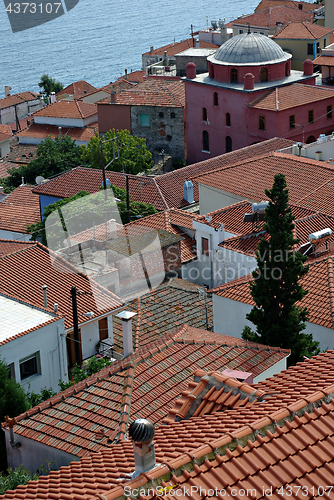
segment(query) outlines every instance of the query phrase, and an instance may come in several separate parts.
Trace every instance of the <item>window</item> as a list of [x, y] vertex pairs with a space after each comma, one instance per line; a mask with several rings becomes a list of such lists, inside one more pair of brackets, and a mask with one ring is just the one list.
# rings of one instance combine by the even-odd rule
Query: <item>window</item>
[[213, 102], [214, 106], [218, 106], [218, 93], [216, 92], [214, 92], [213, 97]]
[[[72, 368], [76, 362], [76, 358], [75, 349], [76, 342], [74, 338], [74, 332], [71, 332], [67, 334], [66, 339], [67, 348], [68, 360], [69, 367]], [[81, 329], [78, 330], [79, 348], [79, 362], [81, 365], [82, 359], [81, 336]]]
[[207, 110], [204, 106], [202, 109], [202, 119], [203, 121], [207, 121]]
[[32, 376], [40, 374], [40, 372], [39, 353], [34, 353], [34, 354], [24, 359], [19, 361], [20, 369], [20, 374], [21, 380], [32, 377]]
[[232, 68], [231, 73], [231, 83], [238, 83], [238, 73], [236, 68]]
[[316, 49], [318, 55], [320, 52], [320, 44], [318, 41], [316, 44]]
[[259, 130], [265, 130], [265, 117], [263, 116], [259, 116]]
[[201, 237], [202, 247], [202, 255], [210, 256], [209, 255], [209, 242], [208, 238]]
[[244, 32], [244, 30], [243, 29], [239, 29], [239, 34], [243, 34]]
[[8, 374], [8, 378], [11, 379], [11, 378], [15, 379], [15, 374], [14, 363], [10, 363], [12, 364], [7, 365]]
[[175, 119], [173, 118], [176, 118], [176, 116], [175, 112], [171, 112], [171, 116], [170, 114], [171, 118]]
[[164, 118], [164, 112], [159, 112], [159, 116], [160, 118]]
[[150, 123], [149, 114], [139, 114], [139, 125], [145, 127], [149, 127], [150, 125]]
[[314, 110], [309, 110], [308, 113], [308, 123], [313, 123], [314, 119]]
[[230, 136], [226, 136], [226, 153], [231, 152], [232, 150], [232, 138]]
[[172, 139], [172, 136], [169, 134], [166, 135], [166, 140], [169, 141], [173, 140]]
[[230, 113], [226, 113], [226, 126], [231, 126], [231, 120]]
[[301, 2], [298, 6], [299, 10], [303, 10], [303, 5]]
[[307, 46], [307, 54], [309, 55], [313, 55], [313, 45], [312, 43], [308, 43]]
[[209, 152], [209, 135], [207, 131], [205, 129], [203, 132], [203, 138], [202, 136], [203, 142], [203, 151]]
[[332, 105], [328, 105], [327, 108], [327, 119], [333, 118], [332, 117]]
[[99, 340], [102, 341], [108, 338], [108, 322], [107, 318], [102, 318], [104, 319], [99, 320], [98, 324], [99, 332]]
[[324, 38], [323, 42], [323, 46], [325, 49], [326, 45], [326, 38]]
[[260, 81], [263, 82], [267, 82], [268, 80], [268, 72], [266, 67], [265, 67], [261, 69], [260, 76]]
[[289, 118], [289, 129], [294, 129], [295, 127], [295, 115], [290, 115]]

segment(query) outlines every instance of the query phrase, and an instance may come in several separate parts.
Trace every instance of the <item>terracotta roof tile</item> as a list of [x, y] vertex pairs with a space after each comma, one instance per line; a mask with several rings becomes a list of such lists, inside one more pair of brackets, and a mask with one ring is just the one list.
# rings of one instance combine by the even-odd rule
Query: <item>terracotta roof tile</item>
[[37, 145], [27, 145], [17, 144], [11, 147], [11, 151], [5, 158], [7, 161], [26, 165], [36, 157]]
[[7, 97], [0, 99], [0, 108], [3, 109], [26, 101], [30, 101], [34, 100], [39, 99], [40, 95], [29, 91], [25, 91], [23, 92], [11, 95]]
[[[161, 55], [163, 56], [166, 51], [168, 56], [173, 56], [188, 49], [193, 47], [193, 42], [192, 38], [179, 42], [175, 42], [159, 48], [155, 49], [152, 51], [144, 53], [143, 55]], [[214, 43], [207, 42], [200, 40], [200, 48], [217, 48], [217, 45], [213, 44]]]
[[6, 159], [2, 159], [1, 161], [0, 159], [0, 178], [7, 178], [10, 174], [8, 173], [8, 169], [17, 168], [18, 168], [21, 166], [18, 164], [6, 161]]
[[[11, 250], [6, 250], [6, 243], [4, 240], [1, 244], [1, 250], [3, 254], [0, 259], [0, 273], [2, 277], [0, 283], [0, 292], [14, 296], [21, 300], [29, 302], [40, 308], [44, 306], [42, 286], [47, 284], [49, 309], [53, 310], [53, 303], [59, 303], [59, 314], [65, 315], [65, 328], [71, 328], [73, 319], [70, 295], [71, 286], [75, 286], [81, 290], [93, 293], [93, 295], [83, 295], [78, 303], [79, 315], [87, 311], [92, 311], [97, 315], [102, 315], [123, 305], [122, 301], [113, 294], [99, 285], [65, 261], [39, 243], [33, 243], [16, 251], [12, 253], [13, 242], [8, 241], [7, 247]], [[79, 318], [80, 323], [84, 320]]]
[[11, 127], [9, 125], [1, 124], [0, 125], [0, 142], [1, 142], [12, 137], [13, 136]]
[[[47, 136], [51, 136], [54, 138], [59, 135], [59, 131], [58, 126], [33, 123], [30, 127], [17, 133], [16, 136], [21, 137], [28, 137], [40, 140], [44, 140]], [[83, 128], [77, 127], [70, 128], [66, 127], [63, 127], [61, 132], [63, 136], [69, 136], [73, 140], [82, 141], [87, 142], [98, 133], [98, 124], [97, 122]]]
[[84, 94], [92, 91], [97, 90], [96, 87], [93, 86], [87, 82], [83, 80], [75, 82], [74, 82], [66, 87], [62, 90], [57, 93], [57, 97], [58, 96], [65, 94], [69, 95]]
[[276, 27], [278, 23], [286, 24], [291, 21], [312, 21], [312, 14], [303, 10], [300, 10], [290, 6], [282, 5], [274, 6], [268, 8], [240, 18], [238, 18], [233, 21], [229, 22], [227, 26], [238, 25], [247, 25], [248, 22], [251, 26], [266, 27]]
[[331, 99], [334, 103], [334, 92], [330, 89], [319, 86], [314, 86], [296, 83], [294, 84], [267, 91], [261, 96], [257, 98], [248, 105], [251, 107], [257, 109], [264, 109], [272, 111], [291, 109], [300, 106], [323, 100]]
[[97, 114], [97, 108], [95, 104], [88, 103], [75, 100], [73, 101], [61, 100], [49, 105], [34, 113], [34, 116], [63, 118], [80, 119], [86, 118]]
[[255, 8], [255, 12], [266, 9], [271, 7], [274, 8], [281, 5], [295, 9], [299, 9], [299, 5], [302, 4], [302, 11], [311, 12], [316, 9], [320, 7], [320, 5], [315, 5], [314, 3], [310, 3], [305, 1], [293, 0], [261, 0], [257, 7]]
[[316, 40], [334, 32], [333, 28], [329, 28], [317, 24], [304, 21], [305, 22], [291, 22], [285, 26], [282, 27], [278, 32], [273, 35], [272, 39], [293, 39], [312, 40]]
[[127, 75], [124, 75], [117, 80], [121, 80], [128, 79], [131, 80], [129, 81], [136, 84], [141, 82], [144, 81], [144, 77], [146, 76], [146, 71], [144, 70], [137, 70], [129, 72], [128, 71]]
[[40, 216], [39, 197], [32, 192], [34, 186], [24, 185], [25, 186], [20, 186], [10, 193], [0, 204], [0, 229], [22, 233], [26, 233], [27, 226], [36, 223], [40, 220]]

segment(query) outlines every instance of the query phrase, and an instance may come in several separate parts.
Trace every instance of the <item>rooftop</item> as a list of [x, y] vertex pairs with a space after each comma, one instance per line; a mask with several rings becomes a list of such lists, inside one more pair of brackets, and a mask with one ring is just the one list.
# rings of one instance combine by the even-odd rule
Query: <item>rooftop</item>
[[27, 145], [17, 144], [12, 146], [9, 154], [5, 156], [6, 161], [26, 165], [31, 161], [36, 158], [37, 145]]
[[26, 92], [23, 92], [7, 96], [7, 97], [0, 99], [0, 109], [2, 109], [22, 103], [28, 101], [32, 101], [40, 98], [42, 94], [38, 94], [28, 91], [24, 91]]
[[[19, 132], [15, 135], [20, 138], [28, 137], [40, 140], [44, 140], [47, 136], [51, 136], [54, 138], [59, 135], [59, 131], [58, 126], [33, 123], [30, 127]], [[95, 136], [98, 131], [98, 123], [96, 122], [82, 128], [78, 127], [62, 127], [61, 133], [65, 136], [69, 136], [73, 140], [84, 142], [88, 142], [91, 138]]]
[[27, 226], [37, 223], [40, 219], [40, 214], [39, 197], [32, 192], [34, 187], [27, 185], [21, 185], [12, 191], [0, 204], [0, 229], [3, 230], [21, 233], [27, 233]]
[[316, 40], [321, 38], [329, 34], [334, 34], [334, 29], [330, 28], [313, 23], [304, 21], [302, 22], [291, 22], [285, 26], [282, 27], [278, 32], [273, 35], [273, 40], [280, 39], [295, 39], [312, 40]]
[[304, 10], [300, 10], [290, 6], [284, 5], [280, 4], [276, 6], [275, 5], [249, 15], [243, 16], [228, 23], [228, 26], [236, 25], [245, 26], [249, 23], [251, 26], [276, 28], [278, 23], [286, 24], [290, 21], [312, 20], [312, 13]]
[[300, 10], [299, 5], [302, 5], [302, 11], [308, 12], [312, 12], [322, 6], [313, 4], [315, 3], [298, 0], [261, 0], [257, 7], [256, 6], [255, 12], [266, 9], [271, 7], [273, 8], [279, 6], [277, 5], [281, 5], [292, 8]]
[[83, 80], [75, 82], [74, 82], [66, 87], [62, 90], [57, 93], [57, 97], [64, 94], [71, 95], [79, 95], [83, 94], [83, 95], [92, 91], [97, 90], [96, 87], [93, 86], [87, 82]]
[[323, 100], [334, 98], [334, 91], [326, 86], [326, 88], [319, 86], [308, 85], [299, 83], [294, 83], [294, 84], [269, 90], [249, 104], [250, 107], [258, 109], [264, 109], [272, 111], [280, 111], [297, 107]]
[[0, 125], [0, 142], [1, 142], [7, 139], [10, 139], [13, 135], [11, 127], [9, 125], [1, 124]]
[[[142, 55], [161, 55], [163, 56], [166, 51], [168, 56], [173, 56], [189, 48], [192, 48], [194, 45], [192, 38], [179, 42], [175, 42], [159, 48], [153, 50], [145, 53]], [[200, 48], [217, 48], [217, 45], [212, 43], [199, 40]]]
[[95, 104], [92, 104], [75, 100], [71, 101], [61, 100], [53, 103], [45, 107], [34, 113], [34, 117], [52, 117], [56, 118], [79, 119], [83, 119], [97, 114], [97, 108]]

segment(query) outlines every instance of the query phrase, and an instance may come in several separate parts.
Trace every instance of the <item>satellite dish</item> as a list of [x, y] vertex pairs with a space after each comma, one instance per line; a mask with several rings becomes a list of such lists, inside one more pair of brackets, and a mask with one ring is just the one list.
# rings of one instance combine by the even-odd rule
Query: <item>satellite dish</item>
[[35, 180], [35, 181], [37, 185], [41, 185], [42, 183], [45, 179], [43, 176], [37, 176]]

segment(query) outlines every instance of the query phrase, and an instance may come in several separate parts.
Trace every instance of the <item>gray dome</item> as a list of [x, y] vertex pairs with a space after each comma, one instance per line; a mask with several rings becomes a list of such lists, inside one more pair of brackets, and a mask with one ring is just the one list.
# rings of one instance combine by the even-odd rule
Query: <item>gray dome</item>
[[284, 52], [280, 46], [268, 37], [257, 33], [248, 33], [234, 36], [223, 44], [216, 52], [213, 56], [212, 56], [207, 59], [213, 63], [233, 65], [254, 65], [266, 63], [276, 63], [284, 61], [290, 58], [292, 56]]

